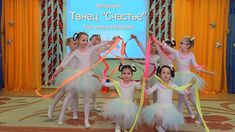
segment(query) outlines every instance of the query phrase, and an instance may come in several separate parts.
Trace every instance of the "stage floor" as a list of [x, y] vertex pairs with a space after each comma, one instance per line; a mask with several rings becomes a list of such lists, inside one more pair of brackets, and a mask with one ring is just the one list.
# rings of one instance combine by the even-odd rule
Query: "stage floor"
[[[33, 91], [27, 92], [12, 92], [0, 91], [0, 132], [44, 132], [55, 131], [60, 132], [67, 131], [65, 132], [80, 131], [95, 132], [99, 131], [106, 132], [110, 132], [114, 131], [114, 125], [111, 121], [105, 120], [102, 116], [102, 112], [91, 111], [90, 117], [91, 129], [85, 129], [83, 122], [84, 118], [83, 113], [83, 99], [79, 97], [79, 107], [78, 112], [79, 118], [75, 120], [71, 118], [72, 113], [68, 110], [65, 117], [65, 121], [63, 125], [58, 125], [57, 122], [59, 113], [63, 102], [61, 100], [56, 108], [52, 119], [47, 119], [47, 112], [49, 104], [51, 104], [54, 98], [44, 99], [36, 96]], [[203, 114], [209, 128], [211, 132], [223, 131], [224, 132], [230, 132], [235, 131], [235, 94], [224, 95], [226, 94], [219, 94], [217, 95], [201, 95], [201, 100]], [[185, 113], [185, 118], [186, 124], [180, 127], [180, 131], [188, 132], [195, 131], [200, 132], [204, 131], [203, 126], [194, 123], [195, 120], [192, 120], [188, 115], [186, 110]], [[98, 107], [102, 107], [104, 101], [114, 97], [114, 93], [112, 92], [106, 94], [99, 94], [97, 99], [97, 103]], [[145, 125], [141, 125], [136, 132], [154, 131], [154, 129]], [[52, 89], [42, 91], [46, 93], [50, 93]], [[152, 99], [149, 97], [149, 101], [151, 104]], [[175, 99], [174, 101], [175, 105], [176, 103]]]

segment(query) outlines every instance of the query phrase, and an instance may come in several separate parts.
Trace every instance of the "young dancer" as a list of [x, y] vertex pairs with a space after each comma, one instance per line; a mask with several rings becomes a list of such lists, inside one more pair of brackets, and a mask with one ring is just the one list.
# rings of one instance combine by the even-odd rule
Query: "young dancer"
[[[56, 69], [56, 70], [52, 76], [52, 77], [49, 81], [49, 82], [51, 85], [54, 81], [55, 79], [55, 84], [58, 85], [64, 80], [67, 75], [64, 74], [69, 74], [71, 71], [76, 69], [76, 63], [72, 62], [63, 67], [62, 66], [71, 54], [78, 48], [78, 44], [72, 39], [74, 38], [67, 38], [66, 41], [66, 45], [69, 46], [70, 50], [70, 51], [64, 58], [61, 63]], [[66, 88], [70, 86], [71, 85], [67, 85], [67, 86], [62, 88], [56, 95], [53, 102], [49, 107], [48, 112], [48, 118], [52, 118], [52, 116], [54, 109], [56, 105], [59, 101], [64, 96], [66, 92]], [[74, 108], [77, 107], [77, 99], [76, 94], [73, 99], [73, 108], [74, 106], [73, 113], [73, 119], [77, 119], [77, 109]]]
[[[178, 85], [184, 85], [188, 83], [193, 77], [196, 78], [196, 84], [194, 85], [199, 86], [196, 88], [200, 89], [204, 86], [205, 82], [201, 77], [194, 73], [190, 71], [190, 66], [192, 65], [194, 69], [195, 69], [199, 72], [201, 72], [205, 73], [209, 75], [215, 75], [215, 73], [213, 72], [208, 71], [198, 66], [198, 65], [195, 58], [193, 52], [192, 54], [191, 49], [194, 45], [194, 37], [190, 37], [186, 36], [180, 42], [180, 48], [181, 49], [177, 50], [168, 46], [167, 45], [166, 43], [162, 43], [156, 40], [156, 38], [153, 38], [153, 40], [156, 44], [160, 45], [163, 49], [172, 54], [174, 54], [177, 65], [177, 69], [176, 76], [173, 81]], [[178, 109], [182, 114], [183, 112], [183, 107], [184, 107], [183, 103], [185, 103], [187, 107], [190, 114], [191, 118], [194, 118], [195, 117], [193, 112], [187, 99], [185, 95], [183, 94], [177, 94], [179, 95], [178, 100]], [[189, 97], [192, 103], [196, 110], [196, 103], [195, 99], [194, 90], [192, 89], [190, 95], [189, 93]], [[197, 111], [198, 119], [194, 122], [198, 123], [202, 123], [202, 119], [200, 118], [198, 110]]]
[[[97, 86], [100, 82], [94, 77], [93, 76], [93, 72], [90, 71], [85, 73], [73, 80], [68, 84], [66, 85], [72, 85], [68, 91], [68, 93], [64, 101], [61, 112], [59, 117], [58, 124], [63, 124], [64, 116], [67, 107], [69, 102], [74, 95], [74, 93], [78, 93], [83, 94], [84, 102], [84, 109], [85, 121], [84, 119], [85, 128], [89, 128], [91, 127], [89, 121], [89, 97], [90, 97], [92, 93], [97, 92], [98, 87]], [[74, 60], [77, 64], [76, 68], [80, 71], [85, 70], [90, 67], [95, 63], [93, 62], [92, 61], [93, 53], [97, 51], [99, 49], [107, 50], [113, 43], [113, 41], [111, 41], [101, 44], [88, 48], [88, 34], [84, 32], [75, 33], [74, 38], [79, 45], [78, 49], [75, 50], [72, 55], [70, 55], [63, 65], [62, 67], [63, 67]], [[77, 73], [76, 69], [73, 73]]]
[[[134, 72], [137, 70], [135, 66], [128, 65], [124, 65], [120, 64], [119, 69], [119, 70], [121, 73], [121, 77], [122, 79], [120, 81], [116, 82], [116, 85], [118, 85], [118, 89], [120, 90], [119, 97], [112, 99], [106, 103], [105, 103], [103, 108], [104, 110], [104, 117], [113, 120], [115, 123], [115, 132], [121, 132], [120, 129], [127, 129], [131, 128], [132, 124], [134, 123], [135, 117], [138, 111], [138, 107], [136, 103], [132, 100], [134, 100], [134, 97], [135, 89], [140, 89], [140, 83], [138, 83], [134, 81], [132, 81], [133, 73]], [[108, 82], [110, 83], [105, 82], [103, 85], [107, 87], [115, 87], [115, 82]]]
[[[152, 126], [154, 126], [157, 131], [160, 132], [164, 132], [168, 129], [173, 130], [177, 130], [179, 125], [181, 125], [184, 123], [184, 119], [182, 114], [178, 111], [172, 103], [173, 90], [177, 90], [177, 85], [176, 85], [170, 80], [175, 76], [173, 67], [166, 65], [163, 66], [158, 68], [157, 74], [162, 80], [165, 84], [161, 83], [160, 81], [158, 82], [152, 87], [148, 89], [148, 82], [145, 84], [147, 84], [147, 88], [146, 92], [147, 94], [151, 94], [155, 91], [157, 91], [157, 102], [151, 105], [144, 107], [142, 112], [143, 116], [142, 116], [144, 121], [147, 125]], [[188, 92], [187, 88], [185, 91], [177, 91], [183, 94]], [[166, 84], [172, 88], [172, 89], [167, 88], [165, 85]]]

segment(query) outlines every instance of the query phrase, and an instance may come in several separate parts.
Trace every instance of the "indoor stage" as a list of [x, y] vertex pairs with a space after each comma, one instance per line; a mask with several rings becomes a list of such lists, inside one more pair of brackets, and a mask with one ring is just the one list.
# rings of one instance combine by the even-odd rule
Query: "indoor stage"
[[[83, 98], [80, 97], [79, 100], [78, 119], [72, 119], [72, 114], [71, 110], [67, 110], [64, 123], [63, 125], [57, 125], [58, 118], [61, 108], [63, 102], [61, 100], [57, 105], [54, 113], [52, 119], [48, 119], [47, 115], [48, 109], [49, 104], [53, 101], [52, 98], [44, 99], [39, 97], [33, 92], [1, 92], [0, 103], [0, 132], [52, 132], [50, 131], [62, 132], [66, 131], [67, 132], [79, 131], [84, 132], [113, 132], [114, 125], [112, 121], [105, 120], [102, 116], [102, 112], [96, 112], [91, 110], [90, 118], [91, 128], [85, 130], [83, 120], [84, 120], [83, 107]], [[218, 94], [214, 95], [201, 95], [201, 102], [204, 118], [211, 132], [217, 132], [221, 131], [226, 132], [230, 132], [235, 131], [235, 98], [234, 94]], [[185, 109], [185, 118], [186, 124], [180, 127], [180, 132], [200, 132], [204, 131], [203, 125], [195, 124], [194, 120], [190, 118]], [[101, 94], [98, 95], [97, 102], [98, 107], [102, 108], [104, 101], [116, 96], [114, 92], [110, 91], [109, 93]], [[146, 125], [141, 125], [136, 132], [145, 132], [147, 131], [152, 132], [156, 130]], [[43, 89], [44, 93], [48, 93], [53, 91], [50, 89]], [[174, 104], [176, 104], [176, 97], [174, 94]], [[148, 99], [151, 104], [152, 100], [151, 97]], [[138, 93], [135, 98], [138, 99]], [[90, 106], [92, 109], [92, 103]]]

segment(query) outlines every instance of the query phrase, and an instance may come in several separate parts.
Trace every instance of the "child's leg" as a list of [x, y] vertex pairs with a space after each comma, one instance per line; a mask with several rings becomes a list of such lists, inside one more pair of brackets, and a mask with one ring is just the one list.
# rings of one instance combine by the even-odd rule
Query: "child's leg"
[[54, 109], [56, 105], [63, 96], [64, 96], [65, 92], [65, 88], [63, 88], [59, 91], [58, 95], [57, 93], [53, 101], [53, 103], [49, 106], [48, 113], [48, 118], [52, 118], [52, 116]]
[[97, 97], [96, 93], [93, 93], [92, 95], [93, 109], [94, 110], [100, 112], [98, 111], [102, 111], [102, 109], [98, 108], [96, 104], [96, 97]]
[[183, 113], [184, 111], [184, 107], [183, 103], [185, 103], [186, 106], [189, 113], [192, 119], [193, 117], [194, 119], [194, 114], [188, 100], [184, 94], [180, 94], [179, 92], [178, 97], [178, 108], [179, 112]]
[[94, 111], [97, 107], [96, 106], [96, 93], [93, 93], [92, 96], [93, 107]]
[[66, 109], [73, 96], [73, 94], [72, 90], [70, 91], [69, 91], [65, 99], [64, 98], [64, 102], [61, 110], [60, 116], [59, 114], [58, 124], [63, 124], [64, 118], [65, 112], [66, 114]]
[[158, 113], [160, 114], [157, 114], [155, 118], [156, 118], [156, 124], [155, 129], [159, 132], [165, 132], [165, 128], [163, 126], [163, 119], [164, 121], [162, 114]]
[[85, 128], [90, 128], [91, 127], [89, 123], [89, 95], [88, 94], [84, 94], [84, 111], [85, 121], [84, 119]]
[[184, 95], [179, 93], [178, 96], [178, 111], [182, 113], [184, 112]]
[[68, 109], [68, 110], [72, 110], [74, 102], [73, 103], [73, 99], [69, 102]]
[[72, 103], [73, 111], [73, 119], [78, 119], [77, 113], [78, 101], [78, 96], [76, 92], [73, 96], [71, 103]]
[[191, 118], [193, 119], [195, 117], [189, 102], [186, 96], [184, 94], [184, 102], [186, 106]]
[[114, 120], [115, 124], [115, 132], [122, 132], [120, 130], [121, 116], [117, 115]]
[[197, 112], [197, 121], [200, 123], [202, 120], [196, 107], [195, 94], [193, 89], [192, 89], [190, 94], [189, 95], [191, 101], [195, 108]]

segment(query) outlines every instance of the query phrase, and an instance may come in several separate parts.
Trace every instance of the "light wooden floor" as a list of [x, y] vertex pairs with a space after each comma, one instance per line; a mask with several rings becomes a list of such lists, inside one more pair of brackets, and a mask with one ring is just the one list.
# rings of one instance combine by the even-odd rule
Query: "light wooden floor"
[[[46, 115], [49, 104], [52, 102], [52, 98], [48, 99], [44, 99], [38, 98], [34, 91], [22, 91], [16, 92], [4, 91], [0, 91], [0, 97], [2, 100], [0, 107], [0, 132], [49, 132], [53, 131], [62, 132], [66, 131], [67, 132], [79, 131], [96, 132], [102, 131], [103, 132], [110, 132], [115, 131], [110, 121], [107, 123], [101, 118], [99, 114], [93, 113], [92, 112], [91, 116], [96, 118], [91, 118], [95, 124], [92, 129], [84, 129], [82, 125], [83, 123], [83, 112], [82, 98], [79, 107], [79, 120], [71, 120], [71, 112], [68, 112], [67, 115], [66, 124], [62, 126], [58, 126], [56, 123], [57, 121], [57, 117], [61, 109], [62, 101], [58, 105], [53, 120], [48, 120]], [[204, 115], [206, 121], [211, 130], [209, 131], [214, 132], [222, 131], [229, 132], [235, 130], [235, 115], [234, 111], [235, 101], [235, 94], [224, 94], [208, 95], [200, 94], [201, 102]], [[194, 123], [194, 120], [189, 118], [186, 111], [185, 118], [187, 124], [179, 132], [199, 132], [204, 131], [203, 127]], [[99, 107], [103, 104], [104, 100], [112, 95], [113, 91], [106, 94], [98, 94], [98, 99], [97, 99]], [[143, 126], [136, 132], [143, 132], [147, 131], [151, 132], [155, 130], [150, 127]], [[53, 92], [56, 89], [41, 89], [44, 94]], [[178, 102], [176, 100], [177, 96], [174, 95], [174, 102]], [[137, 92], [136, 97], [138, 98], [140, 92]], [[105, 123], [105, 126], [100, 127], [102, 124], [102, 122]], [[77, 127], [77, 124], [80, 124], [80, 127]], [[149, 97], [151, 101], [151, 96], [149, 96]]]
[[[220, 93], [218, 94], [210, 95], [204, 94], [200, 94], [200, 99], [203, 100], [218, 100], [223, 101], [223, 100], [225, 101], [230, 100], [234, 101], [235, 99], [235, 94], [230, 94]], [[2, 90], [4, 91], [0, 91], [0, 96], [16, 96], [25, 97], [23, 96], [27, 97], [27, 96], [31, 97], [35, 97], [37, 96], [35, 92], [36, 91], [21, 91], [17, 92], [7, 91]], [[42, 93], [46, 94], [47, 92], [47, 94], [52, 92], [56, 89], [50, 88], [43, 88], [42, 91]], [[105, 97], [109, 97], [112, 92], [111, 90], [109, 93], [105, 94], [97, 93], [97, 97], [100, 98]], [[177, 97], [174, 93], [174, 97], [172, 98], [176, 99]], [[137, 92], [137, 94], [136, 96], [137, 98], [140, 92]]]

